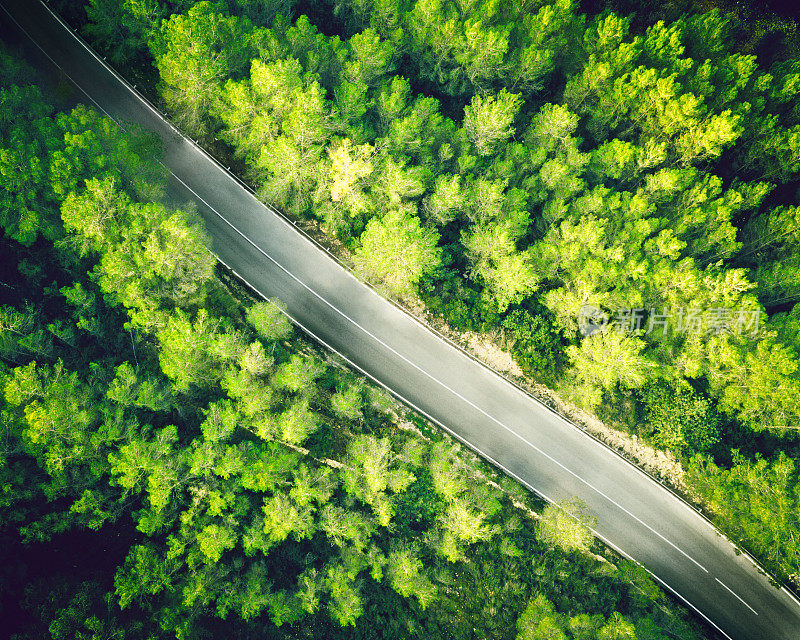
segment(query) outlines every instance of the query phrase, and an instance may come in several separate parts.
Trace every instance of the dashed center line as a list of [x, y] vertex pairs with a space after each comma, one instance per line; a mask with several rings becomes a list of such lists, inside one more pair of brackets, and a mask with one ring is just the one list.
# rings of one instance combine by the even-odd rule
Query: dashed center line
[[719, 583], [719, 584], [736, 598], [756, 615], [759, 615], [757, 611], [751, 606], [735, 592], [729, 587], [720, 580], [715, 577], [715, 581]]
[[696, 560], [672, 542], [606, 494], [592, 485], [580, 476], [545, 452], [524, 437], [461, 394], [403, 355], [350, 317], [311, 288], [266, 252], [196, 192], [179, 177], [173, 173], [172, 175], [189, 191], [227, 224], [248, 243], [285, 273], [332, 310], [386, 349], [444, 389], [465, 403], [535, 451], [591, 489], [657, 536], [688, 559], [703, 571], [708, 573], [707, 569]]
[[[445, 390], [475, 410], [546, 459], [559, 467], [578, 481], [605, 499], [662, 540], [707, 574], [709, 570], [679, 547], [599, 489], [505, 424], [400, 353], [327, 300], [276, 260], [225, 217], [170, 169], [172, 176], [245, 241], [292, 279], [340, 316], [384, 348]], [[44, 54], [59, 69], [108, 117], [116, 121], [78, 82], [63, 70], [43, 48], [28, 34], [30, 39]], [[715, 581], [755, 615], [760, 615], [754, 608], [716, 576]], [[247, 191], [243, 191], [260, 205], [264, 205]], [[15, 23], [17, 22], [4, 6], [4, 10]], [[27, 34], [18, 22], [18, 27]], [[163, 121], [161, 114], [155, 113]], [[120, 122], [116, 123], [125, 130]], [[89, 50], [92, 55], [96, 57], [93, 51]], [[145, 102], [146, 107], [152, 108]]]
[[[386, 343], [350, 317], [319, 294], [266, 252], [187, 184], [170, 169], [173, 177], [232, 229], [260, 253], [324, 304], [376, 342], [444, 389], [474, 409], [545, 458], [562, 469], [577, 480], [615, 506], [689, 560], [704, 572], [709, 573], [705, 567], [675, 544], [602, 491], [595, 487], [586, 480], [505, 424], [425, 370]], [[108, 117], [117, 122], [79, 83], [62, 69], [42, 47], [29, 37], [45, 55], [60, 70]], [[264, 205], [245, 190], [245, 193], [262, 206]], [[25, 30], [17, 23], [18, 27], [27, 34]]]

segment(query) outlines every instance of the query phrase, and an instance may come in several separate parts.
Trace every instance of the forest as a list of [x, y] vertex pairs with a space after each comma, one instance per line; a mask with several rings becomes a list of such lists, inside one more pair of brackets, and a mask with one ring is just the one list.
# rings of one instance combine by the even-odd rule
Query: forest
[[[127, 66], [183, 129], [229, 159], [265, 199], [300, 220], [312, 221], [346, 249], [354, 270], [399, 300], [417, 300], [452, 328], [488, 334], [513, 355], [525, 374], [616, 427], [679, 458], [690, 497], [713, 513], [718, 524], [784, 581], [800, 577], [798, 450], [800, 287], [800, 46], [795, 22], [785, 12], [766, 19], [752, 4], [719, 2], [711, 9], [688, 1], [663, 3], [463, 0], [340, 0], [324, 2], [92, 0], [85, 3], [61, 1], [60, 9], [114, 64]], [[586, 335], [580, 325], [587, 308], [608, 320], [605, 330]]]
[[0, 311], [0, 616], [10, 638], [63, 640], [249, 638], [518, 638], [663, 640], [704, 638], [704, 630], [659, 589], [643, 568], [614, 554], [593, 540], [590, 517], [578, 501], [547, 505], [467, 451], [294, 330], [278, 302], [258, 300], [217, 266], [198, 216], [191, 209], [171, 206], [157, 141], [142, 131], [125, 132], [95, 111], [39, 86], [31, 70], [6, 51], [0, 51], [0, 158], [3, 178]]
[[[53, 0], [52, 5], [115, 65], [142, 85], [180, 128], [226, 158], [264, 199], [299, 220], [312, 221], [345, 250], [355, 271], [398, 301], [419, 302], [454, 329], [490, 334], [511, 353], [525, 374], [613, 425], [679, 458], [692, 498], [705, 507], [721, 528], [790, 585], [800, 582], [800, 480], [798, 476], [800, 305], [800, 46], [792, 17], [737, 15], [721, 0], [713, 9], [690, 2], [643, 3], [560, 0], [342, 0], [315, 2], [248, 0]], [[601, 561], [588, 538], [573, 549], [559, 515], [501, 481], [503, 492], [485, 482], [492, 472], [434, 431], [402, 429], [404, 411], [293, 332], [275, 303], [256, 303], [219, 278], [195, 215], [163, 205], [164, 181], [148, 136], [123, 136], [89, 109], [53, 107], [23, 67], [7, 56], [3, 60], [2, 203], [4, 274], [2, 321], [4, 521], [9, 539], [53, 549], [70, 536], [93, 536], [116, 549], [118, 566], [98, 568], [71, 600], [63, 583], [44, 577], [18, 606], [57, 637], [107, 633], [200, 636], [233, 619], [244, 634], [295, 634], [358, 637], [469, 637], [477, 623], [480, 637], [626, 638], [691, 637], [692, 632], [640, 570], [616, 559]], [[607, 330], [587, 334], [580, 322], [587, 307], [610, 321]], [[530, 520], [517, 502], [542, 515]]]

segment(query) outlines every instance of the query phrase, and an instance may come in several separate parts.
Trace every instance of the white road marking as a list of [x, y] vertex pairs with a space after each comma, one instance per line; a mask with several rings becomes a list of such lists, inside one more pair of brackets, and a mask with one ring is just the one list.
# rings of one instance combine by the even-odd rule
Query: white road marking
[[729, 587], [720, 580], [715, 577], [715, 581], [719, 583], [723, 587], [756, 615], [759, 615], [758, 612], [743, 599]]
[[456, 391], [393, 348], [320, 295], [271, 256], [241, 231], [188, 185], [179, 177], [173, 173], [174, 178], [227, 224], [247, 242], [285, 273], [331, 309], [386, 349], [478, 412], [482, 414], [535, 451], [555, 464], [597, 493], [656, 535], [708, 574], [706, 568], [672, 542], [610, 497], [538, 447], [464, 396]]
[[[438, 425], [443, 429], [494, 465], [551, 504], [556, 504], [555, 500], [549, 497], [522, 478], [476, 446], [466, 440], [456, 432], [405, 397], [385, 384], [326, 341], [287, 312], [281, 309], [282, 313], [291, 321], [329, 350], [338, 355], [355, 369], [392, 394], [424, 416], [433, 423]], [[735, 640], [679, 592], [665, 581], [604, 536], [592, 528], [591, 531], [604, 543], [624, 557], [644, 568], [651, 577], [679, 598], [686, 605], [702, 618], [728, 640]], [[261, 295], [247, 280], [223, 261], [219, 260], [223, 264], [245, 283]]]
[[[199, 199], [212, 211], [256, 249], [310, 292], [355, 326], [414, 367], [441, 386], [472, 406], [477, 410], [562, 468], [583, 483], [629, 515], [682, 554], [707, 573], [708, 570], [662, 535], [603, 493], [573, 472], [492, 416], [487, 413], [400, 354], [328, 302], [266, 253], [198, 194], [167, 167], [170, 172], [179, 182]], [[484, 457], [526, 486], [530, 489], [540, 494], [546, 501], [555, 502], [490, 456], [462, 438], [456, 433], [424, 410], [388, 387], [379, 380], [356, 364], [294, 318], [290, 319], [327, 347], [337, 353], [352, 365], [377, 383], [396, 395], [418, 411], [466, 444], [476, 450]], [[80, 84], [61, 68], [44, 49], [40, 46], [14, 18], [4, 6], [4, 11], [53, 64], [77, 87], [108, 117], [124, 130], [124, 126], [114, 118], [82, 88]], [[662, 579], [645, 567], [650, 575], [679, 597], [686, 604], [708, 622], [728, 640], [732, 640], [730, 636], [678, 592]], [[168, 124], [172, 130], [186, 139], [147, 102], [140, 97], [136, 92], [132, 92], [145, 106], [156, 114], [160, 119]], [[756, 615], [759, 615], [751, 606], [717, 578], [714, 579]], [[634, 560], [628, 554], [596, 531], [594, 533], [607, 544], [629, 559]], [[87, 47], [80, 39], [76, 39], [93, 57], [97, 58], [95, 52]], [[244, 192], [251, 196], [259, 205], [265, 206], [255, 198], [246, 188]], [[531, 399], [519, 389], [512, 385], [515, 390], [529, 400]], [[58, 18], [49, 8], [45, 7], [57, 20]], [[553, 414], [558, 418], [564, 419], [559, 414]], [[689, 509], [694, 513], [690, 505], [684, 505]], [[111, 70], [112, 74], [119, 79], [116, 73]], [[757, 567], [756, 563], [751, 558], [751, 562]], [[107, 65], [103, 65], [106, 69], [110, 69]], [[269, 211], [269, 207], [263, 207]], [[125, 82], [121, 83], [126, 86]]]
[[[602, 491], [542, 450], [508, 426], [407, 358], [329, 302], [272, 257], [190, 187], [179, 177], [167, 167], [173, 177], [228, 225], [247, 242], [296, 282], [358, 329], [421, 373], [477, 411], [559, 467], [622, 511], [654, 534], [693, 563], [703, 571], [709, 573], [705, 567], [675, 544]], [[58, 65], [46, 51], [35, 41], [4, 7], [5, 11], [14, 22], [59, 70], [77, 87], [107, 116], [124, 129], [120, 123], [103, 109], [80, 84]], [[89, 51], [91, 55], [99, 60], [95, 52], [87, 47], [81, 40], [76, 38], [81, 45]], [[264, 205], [245, 189], [247, 194], [262, 206]], [[146, 102], [142, 101], [147, 106], [152, 109]]]

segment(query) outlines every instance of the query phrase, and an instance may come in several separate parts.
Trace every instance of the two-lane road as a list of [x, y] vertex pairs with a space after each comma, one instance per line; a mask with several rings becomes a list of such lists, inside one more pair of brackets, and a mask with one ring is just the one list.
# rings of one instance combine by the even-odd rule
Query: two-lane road
[[295, 321], [352, 363], [532, 489], [552, 500], [578, 495], [586, 502], [598, 522], [595, 533], [626, 555], [638, 561], [727, 636], [736, 640], [800, 640], [800, 605], [785, 590], [773, 588], [746, 556], [735, 554], [733, 546], [696, 512], [627, 462], [472, 359], [374, 293], [252, 195], [191, 142], [180, 135], [95, 57], [36, 0], [0, 0], [3, 38], [23, 46], [31, 63], [52, 77], [55, 64], [98, 107], [119, 121], [135, 122], [158, 134], [165, 144], [165, 162], [184, 196], [196, 202], [212, 237], [214, 253], [264, 296], [281, 298]]

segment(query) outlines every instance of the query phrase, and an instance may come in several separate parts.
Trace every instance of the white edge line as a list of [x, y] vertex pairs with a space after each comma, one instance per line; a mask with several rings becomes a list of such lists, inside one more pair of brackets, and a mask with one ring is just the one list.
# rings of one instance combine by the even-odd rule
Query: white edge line
[[[457, 440], [503, 471], [507, 475], [515, 480], [550, 504], [557, 505], [556, 501], [546, 495], [492, 457], [474, 445], [401, 394], [389, 387], [350, 359], [280, 307], [280, 311], [291, 321], [323, 346], [339, 356], [353, 368], [408, 406], [423, 415], [431, 422], [437, 425]], [[658, 582], [666, 588], [728, 640], [735, 640], [705, 614], [665, 581], [595, 530], [591, 529], [595, 536], [622, 556], [641, 567]], [[233, 268], [220, 259], [221, 263], [258, 295], [264, 298], [264, 296]]]
[[[561, 468], [569, 474], [604, 498], [661, 539], [705, 572], [709, 570], [675, 544], [613, 499], [568, 468], [508, 426], [438, 379], [404, 356], [351, 318], [320, 295], [267, 253], [196, 192], [178, 176], [170, 170], [171, 174], [189, 191], [258, 251], [298, 283], [330, 308], [385, 348], [446, 390], [492, 421], [535, 451]], [[122, 125], [99, 105], [80, 84], [58, 65], [49, 55], [19, 24], [4, 7], [7, 14], [28, 37], [48, 58], [76, 86], [105, 114], [124, 130]], [[531, 397], [513, 385], [512, 386], [526, 401], [530, 401]], [[91, 55], [99, 60], [96, 53], [80, 40], [76, 38]], [[560, 418], [568, 425], [573, 428], [573, 424], [548, 408], [549, 413]], [[161, 119], [161, 115], [142, 99], [143, 104], [149, 107]], [[250, 194], [260, 205], [264, 204]], [[118, 77], [117, 73], [112, 71], [113, 76]], [[51, 14], [49, 8], [45, 6]], [[134, 95], [139, 95], [134, 91]], [[635, 465], [630, 465], [635, 469]], [[203, 149], [195, 145], [199, 149]]]
[[200, 201], [260, 253], [324, 304], [376, 342], [438, 385], [527, 445], [542, 456], [558, 466], [611, 503], [630, 517], [653, 533], [696, 565], [705, 572], [709, 573], [705, 567], [675, 544], [602, 491], [596, 488], [583, 478], [542, 450], [527, 439], [474, 403], [384, 342], [380, 338], [358, 323], [315, 291], [265, 251], [211, 205], [180, 178], [172, 172], [173, 177], [177, 180]]
[[[726, 534], [718, 529], [710, 519], [669, 488], [665, 486], [651, 475], [570, 421], [537, 398], [524, 390], [516, 383], [483, 363], [464, 351], [461, 347], [435, 329], [409, 313], [404, 309], [389, 300], [390, 304], [401, 311], [409, 318], [424, 328], [435, 333], [456, 349], [462, 356], [482, 366], [508, 383], [519, 393], [529, 401], [534, 401], [569, 426], [588, 436], [591, 441], [608, 452], [612, 453], [632, 468], [678, 500], [694, 515], [712, 527], [716, 533], [727, 540], [737, 552], [745, 556], [759, 572], [772, 581], [780, 584], [780, 590], [790, 597], [800, 607], [800, 598], [786, 587], [781, 581], [776, 580], [746, 549], [742, 549], [729, 539]], [[222, 171], [240, 185], [252, 197], [268, 211], [272, 213], [289, 228], [289, 222], [285, 217], [257, 198], [249, 187], [234, 175], [224, 169], [220, 163], [192, 140], [177, 129], [123, 78], [105, 62], [99, 58], [96, 52], [74, 33], [72, 29], [43, 0], [39, 2], [50, 15], [64, 27], [82, 47], [86, 49], [94, 58], [148, 108], [171, 128], [176, 133], [196, 147]], [[108, 117], [124, 130], [123, 126], [100, 106], [74, 79], [69, 76], [21, 26], [4, 5], [5, 12], [23, 33], [27, 35], [30, 41], [36, 45], [53, 64], [67, 76], [74, 85], [78, 88]], [[347, 360], [350, 364], [411, 406], [459, 439], [461, 438], [417, 407], [400, 396], [368, 374], [287, 314], [299, 326], [327, 347]], [[535, 492], [540, 493], [517, 477], [487, 455], [481, 452], [466, 441], [462, 440], [468, 446], [474, 449]], [[648, 570], [654, 578], [661, 582], [682, 599], [689, 606], [712, 624], [710, 620], [677, 592]], [[374, 290], [358, 279], [336, 259], [335, 261], [355, 280], [372, 291]], [[321, 246], [292, 225], [296, 232], [300, 233], [318, 250]], [[250, 286], [253, 290], [257, 290], [217, 256], [217, 259]], [[598, 536], [618, 552], [626, 554], [602, 537]], [[333, 257], [329, 252], [325, 251], [326, 256]]]
[[[477, 364], [506, 382], [527, 401], [532, 401], [573, 429], [586, 435], [588, 439], [605, 452], [613, 455], [676, 499], [695, 517], [699, 518], [733, 546], [736, 551], [746, 556], [757, 570], [771, 581], [780, 584], [783, 591], [800, 607], [800, 598], [786, 588], [785, 584], [771, 576], [746, 549], [741, 549], [707, 517], [674, 491], [600, 440], [568, 419], [522, 388], [515, 382], [491, 368], [435, 329], [392, 301], [381, 296], [386, 301], [424, 329], [434, 333], [453, 347], [465, 359]], [[292, 224], [285, 216], [268, 204], [258, 199], [252, 189], [224, 167], [202, 147], [179, 130], [105, 61], [56, 13], [43, 0], [39, 0], [42, 6], [94, 59], [160, 120], [167, 124], [174, 133], [193, 146], [227, 176], [233, 179], [258, 204], [271, 213], [287, 227], [302, 235], [310, 244], [336, 262], [355, 281], [377, 295], [373, 288], [359, 279], [333, 255], [312, 238]], [[19, 24], [4, 6], [5, 11], [15, 23], [58, 69], [62, 71], [77, 88], [108, 117], [124, 130], [124, 126], [109, 114], [65, 71], [51, 57]], [[691, 558], [690, 559], [707, 572], [707, 570]]]

